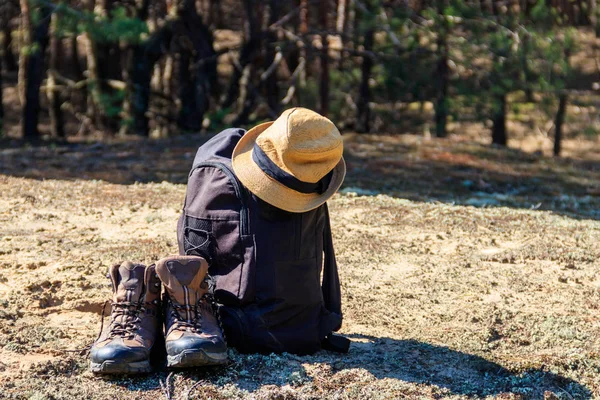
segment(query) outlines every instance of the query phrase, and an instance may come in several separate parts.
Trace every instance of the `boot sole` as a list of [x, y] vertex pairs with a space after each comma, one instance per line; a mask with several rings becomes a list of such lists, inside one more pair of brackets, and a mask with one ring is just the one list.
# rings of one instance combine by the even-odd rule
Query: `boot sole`
[[227, 353], [209, 353], [202, 350], [186, 350], [174, 356], [167, 355], [167, 367], [177, 368], [196, 367], [218, 365], [222, 365], [227, 363], [228, 359]]
[[149, 373], [153, 370], [149, 360], [136, 362], [126, 363], [121, 363], [109, 360], [99, 363], [90, 362], [90, 367], [91, 371], [96, 374], [144, 374]]

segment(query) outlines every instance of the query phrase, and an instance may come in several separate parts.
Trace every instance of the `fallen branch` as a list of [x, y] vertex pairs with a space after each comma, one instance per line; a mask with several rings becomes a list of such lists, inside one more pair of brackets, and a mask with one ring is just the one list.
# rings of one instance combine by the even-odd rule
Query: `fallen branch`
[[278, 49], [273, 61], [269, 67], [261, 74], [260, 78], [261, 82], [263, 82], [267, 80], [275, 71], [280, 64], [283, 58], [283, 55], [279, 49]]

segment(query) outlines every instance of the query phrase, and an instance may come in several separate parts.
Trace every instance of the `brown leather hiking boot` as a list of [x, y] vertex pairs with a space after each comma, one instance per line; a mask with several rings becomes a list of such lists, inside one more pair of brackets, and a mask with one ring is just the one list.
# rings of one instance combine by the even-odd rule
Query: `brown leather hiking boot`
[[161, 287], [154, 265], [147, 267], [141, 264], [134, 264], [130, 262], [110, 266], [108, 274], [112, 282], [113, 296], [110, 323], [94, 344], [90, 352], [92, 372], [102, 374], [124, 374], [147, 373], [151, 371], [151, 355], [160, 355], [162, 344], [160, 297]]
[[156, 265], [156, 271], [166, 290], [163, 300], [165, 311], [165, 339], [167, 355], [167, 367], [192, 367], [222, 364], [227, 362], [227, 347], [213, 308], [207, 297], [208, 287], [206, 280], [208, 268], [208, 263], [204, 258], [196, 256], [174, 256], [161, 259]]

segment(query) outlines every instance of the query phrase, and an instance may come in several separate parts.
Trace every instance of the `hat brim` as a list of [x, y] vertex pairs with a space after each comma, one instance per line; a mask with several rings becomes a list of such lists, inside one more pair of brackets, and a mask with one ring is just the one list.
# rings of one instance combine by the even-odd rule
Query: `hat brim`
[[346, 166], [343, 157], [333, 169], [332, 176], [329, 186], [322, 194], [312, 193], [308, 194], [299, 192], [289, 188], [264, 173], [252, 158], [253, 147], [258, 136], [274, 123], [268, 122], [254, 127], [245, 133], [239, 141], [232, 154], [232, 166], [237, 177], [245, 187], [262, 200], [276, 207], [286, 211], [298, 213], [307, 212], [320, 206], [335, 194], [343, 182], [346, 172]]

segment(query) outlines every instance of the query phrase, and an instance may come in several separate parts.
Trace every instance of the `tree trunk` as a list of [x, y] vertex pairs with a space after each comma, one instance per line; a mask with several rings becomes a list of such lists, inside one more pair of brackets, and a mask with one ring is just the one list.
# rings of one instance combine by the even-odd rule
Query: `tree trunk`
[[555, 132], [553, 152], [554, 156], [560, 156], [562, 144], [562, 129], [567, 107], [568, 97], [566, 93], [564, 93], [559, 96], [559, 104], [555, 119]]
[[101, 89], [99, 83], [98, 61], [95, 48], [95, 44], [89, 34], [85, 33], [86, 54], [87, 72], [88, 85], [87, 86], [88, 91], [87, 96], [88, 103], [87, 106], [87, 115], [100, 129], [102, 126], [102, 122], [101, 117], [103, 113], [101, 98]]
[[[528, 63], [529, 59], [530, 45], [530, 39], [529, 34], [525, 33], [522, 40], [522, 57], [521, 62], [523, 70], [526, 85], [531, 84], [534, 80]], [[527, 86], [525, 88], [525, 93], [526, 101], [530, 103], [534, 102], [533, 93], [531, 87]]]
[[[361, 73], [362, 73], [361, 81], [359, 91], [359, 96], [357, 102], [357, 131], [363, 133], [369, 132], [371, 116], [369, 102], [370, 104], [370, 89], [369, 82], [371, 78], [371, 72], [373, 64], [373, 58], [369, 55], [365, 55], [362, 59]], [[369, 27], [364, 37], [364, 49], [366, 53], [370, 52], [373, 48], [375, 31], [373, 27]]]
[[231, 77], [230, 83], [226, 94], [224, 98], [221, 102], [221, 108], [230, 108], [236, 102], [240, 89], [240, 80], [244, 70], [247, 65], [253, 62], [259, 49], [260, 43], [260, 21], [257, 11], [258, 0], [243, 0], [244, 8], [246, 13], [245, 30], [245, 41], [240, 53], [240, 55]]
[[213, 29], [223, 29], [223, 12], [220, 0], [211, 0], [210, 5], [210, 13], [212, 24], [211, 24]]
[[[144, 109], [142, 115], [137, 115], [139, 126], [136, 125], [135, 104], [137, 97], [145, 88], [148, 71], [153, 69], [145, 58], [143, 45], [139, 43], [129, 44], [123, 43], [123, 47], [120, 51], [123, 69], [121, 73], [126, 88], [122, 106], [122, 118], [120, 130], [122, 134], [131, 132], [143, 136], [148, 136], [149, 132], [148, 119], [146, 115], [149, 103], [149, 89], [145, 94], [146, 100], [142, 102]], [[145, 22], [148, 18], [149, 0], [137, 1], [131, 16]], [[140, 90], [136, 90], [136, 83], [143, 86]]]
[[73, 34], [70, 40], [71, 53], [70, 51], [71, 60], [70, 62], [73, 75], [79, 80], [83, 77], [83, 73], [80, 61], [77, 37], [77, 34]]
[[51, 18], [50, 37], [49, 68], [47, 78], [47, 94], [49, 106], [50, 125], [51, 135], [56, 138], [65, 136], [64, 127], [64, 120], [61, 108], [61, 94], [56, 86], [56, 74], [59, 68], [59, 59], [62, 55], [61, 39], [57, 37], [58, 14], [53, 13]]
[[2, 137], [4, 133], [3, 127], [4, 127], [3, 121], [4, 117], [3, 95], [3, 72], [1, 67], [0, 70], [0, 137]]
[[[276, 69], [266, 80], [264, 83], [264, 87], [267, 103], [270, 109], [279, 114], [280, 103], [279, 94], [279, 90]], [[267, 35], [266, 51], [266, 55], [264, 67], [265, 71], [273, 64], [276, 56], [276, 51], [275, 46], [278, 38], [276, 31], [270, 30]], [[278, 21], [280, 13], [280, 0], [270, 0], [269, 5], [270, 11], [268, 24], [269, 26]]]
[[320, 84], [319, 97], [320, 99], [319, 108], [320, 115], [327, 116], [329, 112], [329, 80], [330, 82], [329, 71], [328, 44], [327, 36], [328, 30], [328, 20], [327, 16], [328, 8], [328, 2], [324, 0], [319, 2], [320, 6], [321, 31], [321, 40], [322, 46], [320, 60]]
[[497, 145], [506, 146], [507, 144], [506, 119], [506, 95], [500, 95], [495, 98], [495, 106], [494, 114], [492, 120], [493, 124], [492, 131], [492, 143]]
[[[449, 108], [449, 102], [447, 97], [449, 76], [448, 59], [448, 52], [449, 54], [447, 39], [448, 33], [448, 25], [445, 19], [439, 28], [437, 45], [439, 57], [437, 68], [436, 85], [435, 114], [436, 136], [442, 138], [447, 137], [447, 120]], [[444, 16], [444, 0], [438, 0], [438, 15]]]
[[154, 32], [147, 41], [139, 45], [133, 46], [131, 62], [132, 62], [130, 76], [132, 89], [131, 110], [133, 129], [134, 134], [142, 136], [149, 136], [149, 124], [148, 111], [150, 99], [151, 87], [151, 79], [154, 65], [160, 58], [172, 39], [172, 23], [167, 23], [159, 30]]
[[194, 118], [195, 100], [195, 84], [193, 75], [194, 73], [191, 69], [191, 56], [186, 52], [182, 52], [179, 56], [178, 64], [179, 70], [179, 88], [180, 90], [179, 97], [181, 101], [181, 107], [178, 120], [178, 125], [181, 130], [186, 131], [199, 131], [201, 126], [201, 122]]
[[346, 12], [346, 4], [347, 0], [338, 0], [337, 14], [336, 23], [336, 31], [342, 36], [345, 30]]
[[7, 20], [3, 27], [3, 49], [4, 65], [7, 71], [16, 71], [18, 67], [16, 59], [14, 55], [12, 44], [12, 32], [10, 28], [10, 25]]
[[[300, 35], [303, 37], [308, 33], [308, 14], [309, 16], [308, 0], [300, 0], [300, 4], [299, 25], [298, 27]], [[299, 88], [305, 88], [306, 86], [308, 63], [308, 56], [306, 46], [302, 45], [298, 52], [298, 65], [304, 60], [304, 68], [300, 71], [299, 78]], [[300, 98], [301, 91], [297, 91], [298, 95], [297, 96], [299, 102], [301, 103], [301, 96]]]
[[187, 37], [188, 44], [181, 46], [179, 67], [181, 107], [178, 122], [180, 128], [187, 131], [199, 131], [202, 126], [204, 115], [209, 109], [211, 91], [215, 84], [217, 75], [215, 53], [213, 45], [213, 37], [197, 12], [193, 0], [184, 0], [182, 6], [179, 10], [177, 27], [178, 33]]
[[48, 33], [50, 17], [50, 9], [44, 5], [40, 6], [38, 10], [40, 14], [39, 21], [33, 26], [29, 11], [28, 0], [21, 0], [21, 15], [24, 30], [23, 34], [26, 39], [24, 44], [28, 46], [28, 51], [23, 54], [20, 68], [25, 71], [22, 77], [23, 91], [23, 96], [22, 119], [21, 121], [23, 138], [30, 140], [39, 138], [38, 126], [40, 107], [40, 90], [44, 69], [44, 62], [45, 52], [48, 42]]
[[600, 18], [600, 13], [597, 7], [597, 0], [589, 0], [589, 9], [590, 23], [594, 30], [595, 31], [596, 37], [600, 38], [600, 23], [599, 16]]
[[[337, 8], [336, 27], [336, 31], [339, 37], [341, 48], [345, 47], [344, 45], [346, 41], [345, 38], [345, 33], [347, 10], [347, 0], [338, 0]], [[346, 56], [346, 52], [342, 51], [340, 53], [339, 66], [343, 65], [343, 62]]]

